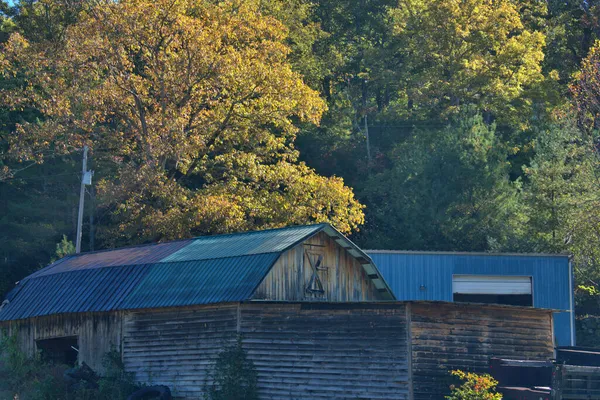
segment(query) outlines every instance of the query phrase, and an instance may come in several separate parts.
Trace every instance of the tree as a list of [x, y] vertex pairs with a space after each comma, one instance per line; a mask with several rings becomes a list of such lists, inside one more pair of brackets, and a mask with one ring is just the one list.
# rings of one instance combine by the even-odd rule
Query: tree
[[330, 221], [344, 232], [350, 232], [362, 223], [362, 207], [339, 178], [324, 178], [302, 163], [297, 162], [298, 154], [293, 145], [296, 131], [295, 120], [317, 123], [325, 107], [317, 93], [305, 85], [286, 60], [289, 50], [285, 45], [285, 28], [273, 18], [260, 15], [258, 2], [253, 1], [129, 0], [86, 4], [73, 25], [66, 31], [64, 43], [50, 48], [30, 42], [17, 33], [11, 36], [0, 59], [4, 76], [24, 74], [27, 82], [21, 88], [4, 92], [5, 98], [14, 108], [32, 104], [47, 117], [41, 122], [20, 124], [10, 145], [12, 154], [22, 160], [43, 161], [44, 151], [70, 153], [88, 144], [95, 158], [103, 161], [105, 177], [99, 187], [103, 207], [113, 216], [104, 236], [110, 244], [176, 238], [199, 234], [299, 223]]
[[600, 116], [600, 41], [597, 41], [590, 50], [586, 58], [582, 61], [580, 70], [575, 75], [575, 79], [570, 88], [578, 113], [578, 120], [580, 128], [590, 131], [598, 128], [598, 120]]
[[569, 116], [563, 116], [554, 124], [542, 130], [534, 144], [535, 155], [529, 165], [525, 167], [525, 176], [523, 204], [526, 208], [527, 217], [525, 235], [531, 246], [530, 251], [555, 253], [559, 252], [572, 253], [577, 285], [600, 287], [600, 220], [597, 215], [597, 211], [600, 206], [600, 163], [598, 157], [596, 140], [578, 129], [574, 120]]
[[486, 125], [481, 115], [468, 109], [442, 129], [416, 130], [412, 136], [394, 148], [391, 169], [374, 175], [359, 191], [367, 206], [367, 224], [358, 242], [367, 248], [382, 248], [428, 250], [459, 250], [484, 251], [489, 249], [491, 241], [505, 242], [513, 233], [511, 224], [517, 215], [518, 205], [517, 187], [509, 181], [507, 160], [508, 150], [499, 139], [495, 132], [494, 125]]
[[525, 25], [519, 7], [523, 3], [510, 0], [491, 1], [487, 0], [437, 0], [431, 1], [411, 0], [402, 3], [391, 11], [394, 30], [391, 48], [395, 48], [393, 55], [401, 60], [399, 68], [401, 79], [406, 82], [401, 101], [406, 110], [428, 116], [451, 111], [464, 104], [476, 104], [482, 112], [506, 122], [516, 123], [523, 121], [522, 114], [532, 105], [525, 95], [528, 88], [544, 81], [541, 68], [545, 39], [544, 34]]

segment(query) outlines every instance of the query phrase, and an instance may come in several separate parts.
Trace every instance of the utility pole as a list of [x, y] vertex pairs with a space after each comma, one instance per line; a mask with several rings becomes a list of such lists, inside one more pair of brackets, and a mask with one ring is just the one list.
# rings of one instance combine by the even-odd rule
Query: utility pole
[[370, 168], [372, 162], [371, 158], [370, 143], [367, 114], [365, 114], [364, 119], [364, 127], [366, 138], [367, 153], [368, 161], [368, 167]]
[[80, 191], [79, 207], [77, 227], [76, 246], [76, 252], [77, 254], [81, 252], [82, 228], [83, 216], [84, 208], [85, 186], [91, 184], [92, 171], [87, 171], [88, 146], [84, 146], [83, 152], [82, 173]]
[[89, 250], [94, 252], [95, 246], [95, 239], [94, 222], [95, 200], [95, 194], [94, 187], [92, 184], [89, 191], [90, 197], [90, 207], [89, 222], [90, 226], [89, 239]]

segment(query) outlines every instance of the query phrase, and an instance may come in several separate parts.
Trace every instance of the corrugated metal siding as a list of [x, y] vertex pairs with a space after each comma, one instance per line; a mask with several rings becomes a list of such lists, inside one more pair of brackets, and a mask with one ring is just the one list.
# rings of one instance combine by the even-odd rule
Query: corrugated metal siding
[[539, 360], [547, 360], [553, 358], [553, 350], [551, 320], [551, 312], [534, 309], [465, 304], [431, 304], [411, 303], [412, 373], [414, 396], [414, 400], [438, 400], [449, 394], [449, 385], [453, 382], [448, 372], [455, 369], [476, 372], [489, 372], [489, 358], [494, 357]]
[[149, 308], [193, 305], [247, 300], [279, 257], [279, 253], [275, 253], [199, 261], [155, 264], [122, 303], [120, 307], [124, 309]]
[[241, 327], [244, 347], [257, 368], [260, 399], [296, 400], [331, 399], [408, 399], [408, 369], [405, 307], [401, 304], [387, 305], [330, 305], [313, 303], [309, 304], [242, 304]]
[[[479, 274], [492, 275], [521, 275], [533, 277], [534, 307], [568, 310], [570, 306], [569, 269], [568, 257], [542, 256], [476, 255], [385, 253], [369, 252], [370, 255], [394, 292], [398, 300], [415, 300], [452, 301], [452, 274], [475, 275]], [[425, 287], [424, 291], [421, 286]]]
[[56, 315], [34, 318], [23, 321], [13, 321], [0, 324], [0, 328], [6, 329], [8, 334], [16, 334], [21, 350], [31, 357], [37, 352], [36, 341], [43, 339], [70, 336], [78, 336], [78, 362], [85, 362], [94, 370], [102, 373], [103, 369], [102, 363], [104, 354], [112, 350], [120, 350], [121, 341], [121, 317], [117, 312], [111, 313], [88, 313], [61, 315]]
[[261, 231], [250, 232], [241, 234], [224, 235], [200, 237], [195, 239], [187, 246], [162, 260], [164, 262], [171, 262], [208, 259], [277, 252], [281, 252], [291, 246], [301, 241], [308, 236], [313, 234], [323, 229], [327, 225], [319, 224], [320, 225], [303, 226]]
[[[536, 255], [532, 256], [504, 255], [457, 254], [384, 252], [367, 251], [394, 292], [398, 300], [453, 301], [452, 274], [477, 275], [512, 275], [531, 276], [533, 283], [533, 301], [534, 307], [562, 310], [570, 310], [570, 297], [572, 292], [569, 282], [570, 267], [568, 256], [552, 256]], [[555, 333], [559, 345], [570, 345], [571, 336], [569, 314], [559, 313], [555, 319]]]
[[127, 370], [135, 373], [136, 380], [150, 384], [161, 384], [169, 386], [175, 396], [190, 399], [202, 399], [204, 385], [210, 383], [209, 374], [213, 369], [216, 358], [225, 346], [233, 344], [236, 338], [237, 318], [238, 305], [221, 305], [190, 309], [179, 309], [173, 310], [129, 313], [125, 315], [123, 325], [123, 360]]

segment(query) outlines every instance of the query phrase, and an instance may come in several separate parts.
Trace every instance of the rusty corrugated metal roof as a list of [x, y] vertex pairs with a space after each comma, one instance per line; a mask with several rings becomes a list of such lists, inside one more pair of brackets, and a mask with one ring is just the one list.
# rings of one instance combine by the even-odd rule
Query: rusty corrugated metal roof
[[248, 300], [282, 252], [322, 230], [328, 225], [318, 224], [235, 234], [201, 237], [188, 240], [87, 253], [68, 256], [25, 278], [7, 296], [8, 303], [0, 309], [0, 320], [10, 320], [62, 313], [95, 312], [130, 309], [179, 306]]
[[387, 293], [392, 300], [391, 290], [372, 262], [368, 255], [328, 224], [317, 224], [234, 234], [202, 237], [166, 243], [79, 254], [68, 256], [25, 278], [8, 294], [5, 304], [0, 309], [0, 321], [63, 313], [96, 312], [131, 309], [166, 307], [241, 301], [250, 299], [254, 291], [282, 253], [321, 231], [328, 235], [360, 261], [362, 266], [378, 290]]

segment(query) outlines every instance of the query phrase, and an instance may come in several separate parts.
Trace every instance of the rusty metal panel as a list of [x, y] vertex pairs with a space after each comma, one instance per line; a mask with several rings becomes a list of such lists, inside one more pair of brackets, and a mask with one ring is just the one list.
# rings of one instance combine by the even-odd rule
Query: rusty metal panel
[[159, 262], [173, 253], [190, 244], [192, 240], [181, 240], [172, 242], [155, 244], [86, 253], [78, 255], [70, 255], [40, 270], [25, 279], [29, 279], [52, 274], [85, 269], [92, 269], [118, 266], [151, 264]]
[[244, 347], [257, 369], [259, 395], [261, 399], [281, 400], [344, 399], [408, 399], [409, 393], [406, 324], [405, 308], [403, 304], [348, 304], [314, 303], [292, 304], [247, 303], [241, 305], [240, 331]]
[[412, 368], [414, 400], [438, 400], [449, 394], [449, 386], [452, 382], [449, 372], [456, 369], [475, 372], [488, 372], [491, 357], [514, 359], [538, 360], [543, 361], [553, 358], [551, 311], [533, 308], [451, 303], [428, 303], [416, 302], [411, 304]]

